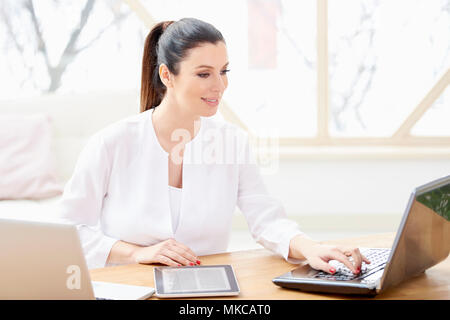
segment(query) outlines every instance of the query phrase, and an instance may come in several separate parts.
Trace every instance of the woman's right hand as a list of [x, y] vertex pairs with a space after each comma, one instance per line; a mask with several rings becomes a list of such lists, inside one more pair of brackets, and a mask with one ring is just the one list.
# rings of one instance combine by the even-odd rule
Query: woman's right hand
[[146, 264], [159, 263], [170, 266], [191, 266], [201, 264], [198, 258], [192, 250], [183, 244], [171, 238], [151, 246], [145, 247], [140, 247], [135, 250], [133, 254], [133, 258], [137, 263]]

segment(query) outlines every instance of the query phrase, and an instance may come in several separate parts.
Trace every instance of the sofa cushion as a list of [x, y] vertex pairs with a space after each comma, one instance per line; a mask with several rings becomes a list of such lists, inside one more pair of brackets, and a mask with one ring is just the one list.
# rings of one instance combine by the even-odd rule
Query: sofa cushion
[[7, 100], [0, 100], [0, 115], [17, 114], [30, 115], [38, 112], [50, 116], [53, 136], [52, 145], [52, 150], [56, 160], [56, 171], [58, 176], [64, 183], [71, 177], [79, 154], [89, 138], [94, 134], [108, 125], [131, 115], [139, 113], [139, 90], [115, 91], [80, 93], [59, 93], [37, 96], [25, 96]]
[[50, 118], [43, 114], [24, 115], [14, 114], [0, 115], [0, 199], [41, 199], [53, 197], [62, 193], [63, 187], [56, 177], [55, 162], [52, 153], [52, 136]]

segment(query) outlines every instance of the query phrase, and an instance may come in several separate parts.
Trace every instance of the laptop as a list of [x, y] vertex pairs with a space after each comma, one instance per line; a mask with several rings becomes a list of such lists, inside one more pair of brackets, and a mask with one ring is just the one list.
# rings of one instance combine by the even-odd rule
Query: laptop
[[273, 279], [273, 283], [281, 287], [311, 292], [347, 294], [376, 295], [394, 286], [423, 272], [447, 258], [450, 250], [450, 175], [416, 188], [411, 195], [396, 235], [392, 248], [360, 248], [361, 253], [369, 259], [370, 264], [363, 263], [360, 274], [355, 275], [343, 264], [335, 260], [328, 262], [336, 268], [336, 273], [332, 275], [324, 272], [315, 270], [306, 264]]
[[91, 281], [89, 272], [82, 249], [77, 229], [74, 225], [54, 223], [0, 219], [0, 299], [15, 300], [72, 300], [76, 299], [91, 300], [129, 300], [146, 299], [154, 293], [154, 288], [149, 287]]

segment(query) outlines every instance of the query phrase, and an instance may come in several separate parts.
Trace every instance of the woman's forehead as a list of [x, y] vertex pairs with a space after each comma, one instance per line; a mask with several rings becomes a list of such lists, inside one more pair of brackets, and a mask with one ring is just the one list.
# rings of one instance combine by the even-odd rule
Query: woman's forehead
[[209, 43], [204, 43], [194, 48], [190, 49], [188, 55], [183, 59], [182, 63], [187, 66], [191, 68], [203, 68], [207, 67], [218, 68], [222, 68], [228, 61], [228, 57], [226, 48], [225, 44], [221, 40], [215, 44]]

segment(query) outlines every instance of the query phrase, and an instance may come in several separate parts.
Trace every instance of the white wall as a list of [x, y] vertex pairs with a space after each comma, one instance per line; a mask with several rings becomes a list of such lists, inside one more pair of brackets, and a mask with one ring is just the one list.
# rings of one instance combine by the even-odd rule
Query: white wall
[[[307, 232], [348, 232], [352, 233], [385, 232], [391, 232], [396, 231], [407, 204], [410, 195], [414, 188], [433, 180], [450, 174], [450, 159], [361, 159], [357, 160], [347, 159], [321, 159], [309, 160], [299, 159], [280, 160], [278, 170], [273, 174], [263, 176], [270, 193], [280, 199], [284, 205], [288, 216], [298, 222], [303, 230]], [[247, 227], [243, 215], [237, 214], [234, 220], [234, 229], [243, 229]]]
[[292, 215], [357, 215], [380, 214], [396, 214], [403, 211], [412, 190], [416, 187], [437, 178], [450, 174], [450, 159], [428, 160], [423, 159], [411, 160], [396, 159], [358, 160], [299, 160], [280, 160], [278, 173], [271, 175], [265, 175], [264, 178], [270, 191], [282, 200], [288, 213]]

